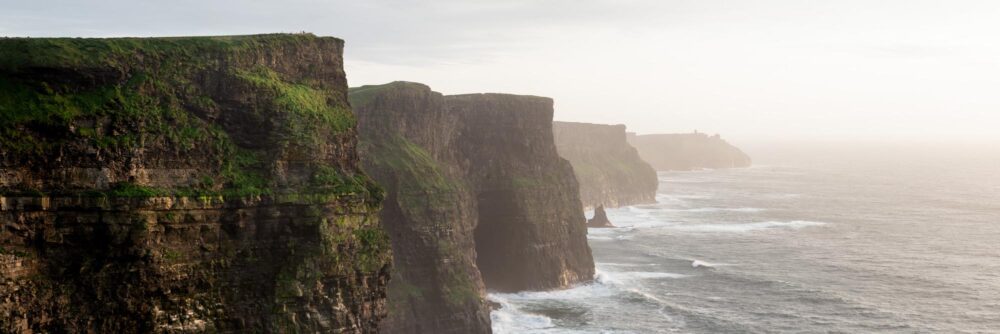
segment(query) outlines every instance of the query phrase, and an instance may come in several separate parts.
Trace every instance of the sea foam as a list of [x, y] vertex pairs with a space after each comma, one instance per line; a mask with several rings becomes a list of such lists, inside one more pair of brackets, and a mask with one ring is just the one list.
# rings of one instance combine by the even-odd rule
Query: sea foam
[[502, 334], [507, 333], [522, 333], [541, 330], [554, 327], [552, 319], [548, 317], [541, 315], [524, 312], [519, 309], [502, 295], [498, 294], [490, 294], [489, 299], [501, 305], [499, 309], [493, 310], [490, 315], [492, 326], [494, 333]]
[[749, 207], [735, 208], [711, 207], [703, 207], [701, 208], [696, 208], [674, 209], [671, 208], [659, 209], [663, 211], [676, 212], [693, 212], [698, 213], [721, 212], [761, 212], [767, 209]]
[[748, 223], [732, 223], [710, 224], [677, 224], [665, 225], [664, 227], [675, 230], [689, 232], [709, 232], [732, 233], [742, 233], [776, 229], [799, 229], [809, 227], [827, 225], [823, 222], [807, 221], [800, 221], [771, 221]]

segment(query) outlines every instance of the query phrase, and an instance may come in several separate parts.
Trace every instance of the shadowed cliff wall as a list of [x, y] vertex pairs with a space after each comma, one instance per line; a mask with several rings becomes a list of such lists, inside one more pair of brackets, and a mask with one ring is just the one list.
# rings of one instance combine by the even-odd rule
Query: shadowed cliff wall
[[443, 96], [420, 84], [396, 82], [386, 85], [351, 88], [351, 101], [359, 117], [366, 169], [387, 189], [386, 207], [382, 212], [382, 221], [389, 233], [395, 256], [394, 278], [390, 284], [390, 315], [383, 324], [386, 332], [489, 333], [489, 311], [483, 300], [486, 288], [502, 291], [536, 290], [562, 287], [592, 279], [594, 271], [575, 180], [568, 162], [558, 157], [551, 133], [552, 101], [546, 98], [498, 94]]
[[366, 170], [386, 189], [387, 197], [381, 215], [381, 220], [389, 234], [394, 252], [394, 263], [389, 295], [389, 317], [381, 323], [382, 333], [490, 333], [489, 310], [485, 303], [485, 288], [476, 265], [476, 252], [473, 236], [477, 221], [475, 198], [463, 172], [454, 162], [460, 159], [453, 149], [457, 122], [456, 114], [446, 112], [443, 96], [420, 84], [398, 82], [387, 85], [352, 88], [350, 95], [352, 104], [359, 118], [359, 129], [362, 141], [362, 158]]
[[217, 37], [96, 39], [0, 39], [0, 263], [0, 332], [373, 332], [384, 313], [391, 250], [375, 215], [380, 209], [381, 192], [357, 166], [355, 119], [347, 104], [346, 80], [342, 67], [343, 42], [339, 39], [302, 34]]
[[468, 177], [477, 195], [479, 210], [479, 224], [476, 229], [477, 263], [488, 288], [503, 291], [539, 290], [557, 288], [592, 279], [594, 272], [592, 256], [586, 239], [586, 223], [579, 198], [578, 185], [569, 162], [558, 156], [552, 133], [553, 102], [548, 98], [499, 94], [471, 94], [445, 97], [447, 109], [458, 114], [463, 128], [457, 141], [463, 160], [459, 167], [468, 171]]

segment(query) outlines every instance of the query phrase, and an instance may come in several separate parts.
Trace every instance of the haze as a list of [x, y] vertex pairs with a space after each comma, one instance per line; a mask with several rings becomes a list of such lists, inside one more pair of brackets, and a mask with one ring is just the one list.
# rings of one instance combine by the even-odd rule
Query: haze
[[0, 36], [72, 36], [93, 37], [239, 34], [306, 31], [346, 39], [346, 67], [351, 86], [401, 80], [423, 82], [444, 93], [501, 92], [550, 96], [556, 100], [556, 120], [625, 124], [640, 133], [704, 131], [739, 138], [956, 139], [999, 139], [1000, 115], [1000, 1], [658, 1], [654, 0], [520, 1], [318, 1], [299, 0], [278, 2], [200, 1], [17, 1], [3, 0], [0, 16]]

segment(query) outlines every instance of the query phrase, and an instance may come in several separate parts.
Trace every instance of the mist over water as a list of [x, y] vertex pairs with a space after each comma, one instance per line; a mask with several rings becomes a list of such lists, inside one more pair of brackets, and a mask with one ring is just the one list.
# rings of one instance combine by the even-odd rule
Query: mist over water
[[493, 312], [494, 330], [499, 333], [639, 333], [662, 332], [698, 333], [767, 332], [949, 332], [1000, 332], [1000, 151], [997, 146], [925, 147], [872, 144], [816, 147], [767, 147], [752, 153], [758, 166], [746, 169], [660, 173], [659, 203], [608, 210], [609, 217], [620, 229], [590, 229], [589, 241], [599, 270], [595, 283], [561, 291], [490, 295], [505, 307]]

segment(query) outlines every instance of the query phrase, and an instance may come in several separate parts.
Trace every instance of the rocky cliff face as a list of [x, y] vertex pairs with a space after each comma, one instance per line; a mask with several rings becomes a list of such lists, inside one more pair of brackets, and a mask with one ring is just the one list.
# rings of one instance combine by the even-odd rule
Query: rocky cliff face
[[571, 284], [591, 280], [594, 274], [593, 260], [587, 243], [585, 221], [579, 196], [579, 187], [569, 162], [559, 157], [554, 142], [552, 131], [553, 100], [541, 97], [494, 94], [445, 96], [447, 110], [459, 115], [459, 121], [463, 126], [456, 141], [462, 161], [458, 168], [466, 171], [477, 197], [479, 222], [476, 231], [477, 262], [487, 287], [499, 291], [539, 290], [565, 287]]
[[390, 284], [390, 315], [383, 324], [387, 333], [489, 333], [489, 310], [483, 300], [485, 288], [503, 291], [536, 290], [563, 287], [593, 278], [593, 262], [586, 241], [586, 226], [570, 165], [556, 154], [551, 131], [552, 101], [545, 98], [496, 94], [443, 96], [420, 84], [398, 82], [385, 85], [353, 88], [351, 99], [359, 119], [366, 168], [388, 190], [382, 221], [389, 233], [395, 256], [394, 278]]
[[725, 141], [719, 135], [709, 136], [698, 132], [687, 134], [664, 134], [638, 135], [630, 134], [628, 138], [630, 144], [637, 148], [642, 159], [646, 160], [657, 170], [690, 170], [706, 168], [715, 169], [749, 167], [751, 163], [751, 158], [738, 148]]
[[350, 96], [357, 115], [362, 141], [362, 158], [365, 168], [386, 189], [387, 197], [380, 218], [389, 234], [394, 253], [393, 278], [390, 282], [389, 315], [380, 327], [383, 333], [490, 333], [489, 309], [484, 304], [485, 288], [476, 265], [476, 252], [473, 235], [477, 222], [475, 198], [462, 170], [454, 163], [459, 160], [454, 147], [457, 117], [445, 110], [443, 96], [420, 84], [399, 82], [388, 85], [352, 88]]
[[626, 129], [624, 125], [610, 125], [564, 122], [554, 122], [553, 129], [557, 148], [560, 155], [571, 163], [580, 186], [580, 197], [585, 207], [593, 208], [601, 205], [611, 207], [648, 203], [655, 203], [655, 194], [659, 183], [654, 169], [639, 157], [638, 151], [626, 141]]
[[129, 39], [0, 39], [0, 296], [0, 332], [373, 332], [384, 313], [391, 250], [377, 220], [382, 192], [358, 168], [355, 122], [347, 103], [341, 40], [304, 35]]

